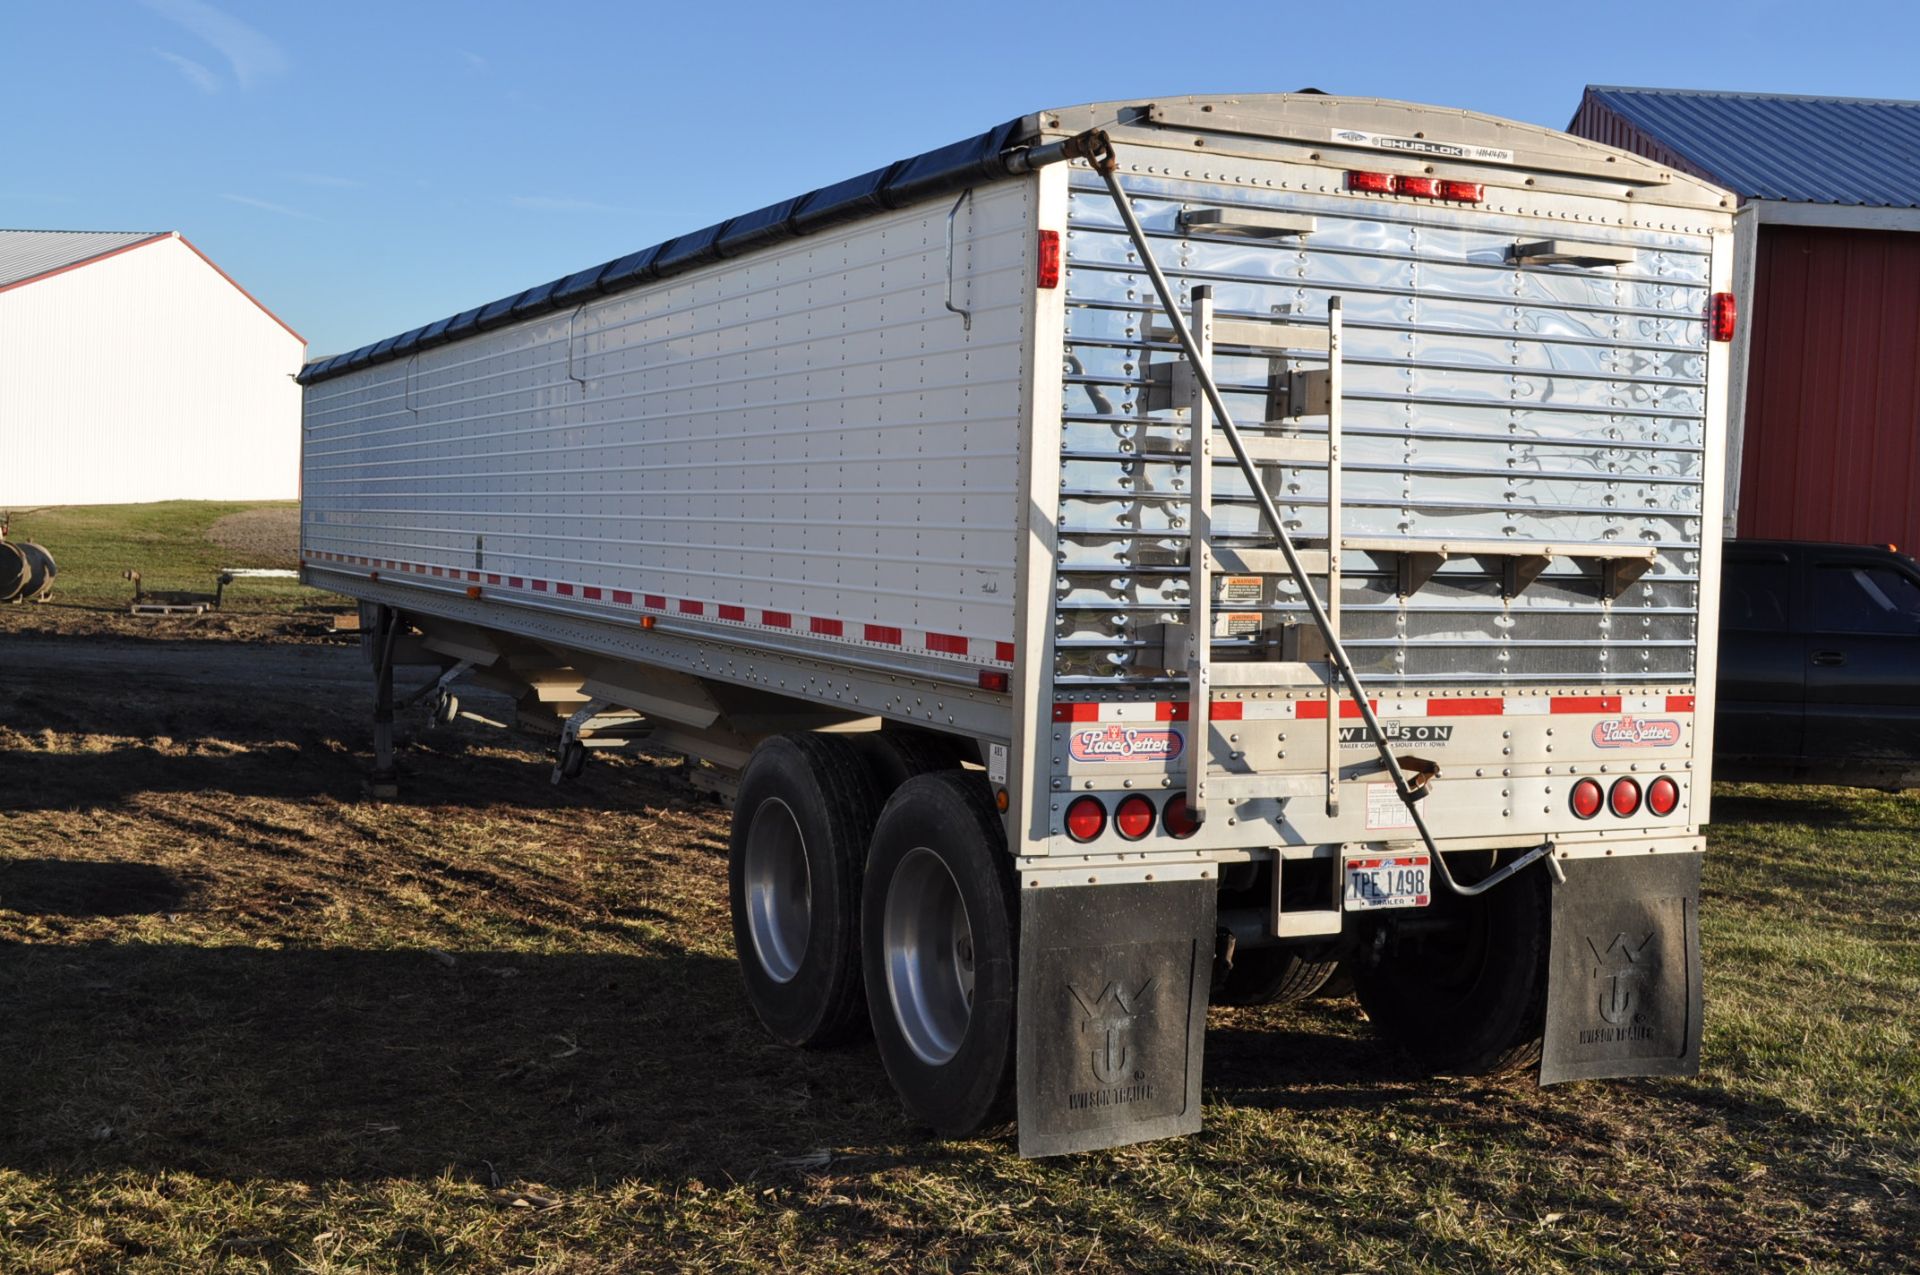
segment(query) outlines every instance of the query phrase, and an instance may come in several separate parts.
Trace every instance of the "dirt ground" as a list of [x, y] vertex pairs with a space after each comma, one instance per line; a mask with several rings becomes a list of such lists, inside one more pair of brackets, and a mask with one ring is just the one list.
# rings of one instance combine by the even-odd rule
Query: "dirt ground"
[[298, 506], [263, 507], [226, 515], [215, 520], [204, 535], [209, 541], [233, 553], [238, 561], [295, 568], [299, 563], [300, 516]]
[[[363, 798], [369, 685], [358, 649], [282, 634], [269, 643], [190, 626], [126, 637], [0, 632], [0, 1272], [530, 1270], [555, 1275], [664, 1270], [1911, 1270], [1920, 1241], [1920, 1159], [1913, 1050], [1917, 817], [1910, 804], [1818, 792], [1734, 797], [1709, 884], [1709, 1071], [1698, 1080], [1534, 1087], [1421, 1077], [1374, 1040], [1353, 1001], [1212, 1015], [1204, 1134], [1059, 1161], [1019, 1161], [1004, 1130], [967, 1143], [934, 1142], [904, 1119], [870, 1046], [801, 1054], [772, 1045], [751, 1019], [731, 956], [725, 877], [726, 816], [667, 759], [608, 757], [558, 788], [537, 745], [469, 721], [437, 731], [403, 718], [402, 799], [377, 805]], [[1809, 860], [1796, 838], [1819, 836], [1832, 861]]]

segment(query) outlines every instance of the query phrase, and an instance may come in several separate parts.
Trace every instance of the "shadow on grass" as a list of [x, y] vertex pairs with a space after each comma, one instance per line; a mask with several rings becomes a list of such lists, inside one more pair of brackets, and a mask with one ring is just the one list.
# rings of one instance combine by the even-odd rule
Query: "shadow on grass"
[[74, 918], [162, 913], [176, 910], [189, 898], [190, 888], [173, 873], [151, 864], [53, 859], [0, 859], [0, 909], [23, 914]]
[[636, 956], [417, 951], [287, 950], [119, 944], [80, 946], [0, 945], [0, 1053], [11, 1072], [0, 1100], [0, 1165], [32, 1173], [95, 1168], [178, 1169], [232, 1179], [429, 1178], [446, 1173], [485, 1185], [495, 1176], [566, 1186], [660, 1168], [675, 1177], [709, 1170], [748, 1178], [786, 1154], [904, 1132], [898, 1107], [870, 1050], [797, 1053], [769, 1042], [750, 1015], [733, 962], [671, 948]]

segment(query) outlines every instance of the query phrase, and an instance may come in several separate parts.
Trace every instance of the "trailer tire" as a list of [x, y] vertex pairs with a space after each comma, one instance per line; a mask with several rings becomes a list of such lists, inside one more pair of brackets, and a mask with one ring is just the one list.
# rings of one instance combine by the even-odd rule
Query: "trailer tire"
[[867, 867], [863, 908], [863, 955], [870, 1015], [882, 1062], [909, 1116], [945, 1137], [964, 1137], [1010, 1118], [1016, 1048], [1017, 893], [1000, 817], [983, 778], [963, 771], [943, 771], [911, 777], [888, 801], [876, 828]]
[[1211, 998], [1217, 1004], [1246, 1007], [1294, 1003], [1314, 996], [1333, 974], [1338, 961], [1307, 961], [1292, 949], [1280, 947], [1260, 947], [1237, 950], [1232, 966]]
[[1433, 903], [1459, 923], [1414, 942], [1391, 940], [1374, 960], [1364, 954], [1352, 963], [1355, 994], [1375, 1027], [1431, 1071], [1459, 1075], [1496, 1075], [1520, 1071], [1539, 1062], [1544, 1030], [1551, 919], [1551, 879], [1544, 870], [1525, 871], [1481, 896], [1461, 897], [1441, 888]]
[[914, 730], [892, 731], [882, 730], [850, 735], [872, 771], [883, 801], [910, 779], [917, 775], [961, 768], [960, 753], [952, 740], [929, 732]]
[[734, 806], [729, 859], [730, 902], [736, 949], [750, 1005], [769, 1033], [785, 1044], [802, 1047], [830, 1044], [858, 1034], [864, 1022], [859, 945], [862, 875], [879, 802], [868, 767], [849, 741], [839, 736], [803, 733], [770, 738], [757, 747], [743, 772]]

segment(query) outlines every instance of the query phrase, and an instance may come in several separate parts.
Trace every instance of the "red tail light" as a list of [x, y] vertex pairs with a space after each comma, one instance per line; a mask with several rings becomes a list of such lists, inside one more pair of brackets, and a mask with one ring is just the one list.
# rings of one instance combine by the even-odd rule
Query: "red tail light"
[[1105, 807], [1097, 797], [1085, 796], [1074, 801], [1068, 808], [1065, 821], [1068, 834], [1076, 842], [1087, 842], [1099, 837], [1105, 828], [1107, 817]]
[[1715, 342], [1728, 343], [1734, 339], [1737, 325], [1737, 309], [1735, 295], [1726, 291], [1712, 294], [1709, 301], [1707, 319], [1710, 339]]
[[1152, 802], [1144, 796], [1134, 795], [1123, 800], [1117, 808], [1114, 818], [1115, 828], [1122, 837], [1128, 840], [1138, 840], [1151, 831], [1155, 820], [1155, 810]]
[[1647, 806], [1651, 813], [1657, 816], [1665, 816], [1671, 814], [1677, 807], [1680, 795], [1677, 783], [1671, 778], [1663, 776], [1657, 778], [1649, 785], [1646, 796]]
[[1052, 289], [1059, 287], [1061, 273], [1061, 245], [1059, 232], [1054, 230], [1040, 230], [1038, 241], [1037, 288]]
[[1199, 821], [1194, 818], [1185, 794], [1176, 794], [1167, 803], [1162, 813], [1162, 823], [1167, 833], [1176, 838], [1186, 838], [1194, 834], [1200, 826]]
[[1637, 782], [1626, 777], [1616, 781], [1611, 788], [1608, 799], [1610, 808], [1615, 815], [1624, 818], [1632, 815], [1638, 811], [1641, 801], [1641, 791]]
[[1451, 180], [1440, 182], [1439, 198], [1455, 202], [1478, 203], [1484, 199], [1484, 186], [1479, 183]]
[[1393, 193], [1395, 182], [1391, 175], [1384, 173], [1351, 170], [1346, 173], [1347, 189], [1352, 191], [1387, 194]]
[[1573, 813], [1582, 820], [1591, 819], [1598, 814], [1603, 804], [1604, 795], [1600, 784], [1592, 779], [1581, 779], [1572, 790], [1570, 803]]
[[1441, 182], [1437, 178], [1412, 176], [1395, 176], [1392, 183], [1394, 192], [1402, 195], [1431, 198], [1439, 198], [1441, 191]]
[[978, 685], [984, 690], [1003, 693], [1008, 692], [1010, 687], [1010, 676], [1005, 670], [983, 670], [978, 672]]

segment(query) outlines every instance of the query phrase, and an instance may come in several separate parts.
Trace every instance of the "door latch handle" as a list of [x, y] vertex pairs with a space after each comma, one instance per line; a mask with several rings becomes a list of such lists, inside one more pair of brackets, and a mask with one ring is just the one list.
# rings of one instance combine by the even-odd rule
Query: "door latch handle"
[[1814, 665], [1827, 667], [1842, 666], [1847, 663], [1847, 658], [1844, 652], [1827, 650], [1829, 651], [1817, 651], [1812, 654], [1811, 661]]

